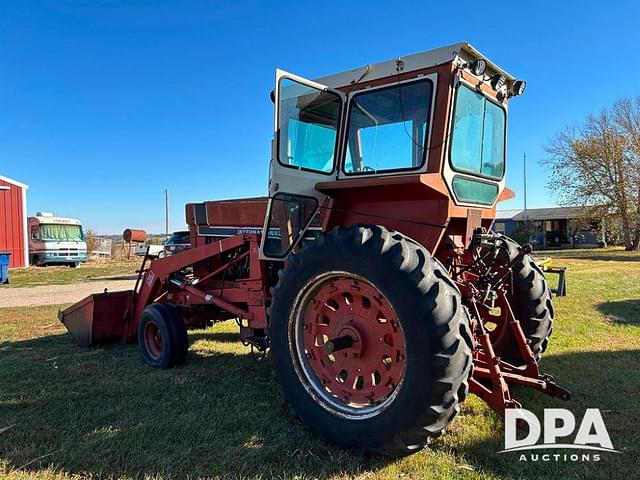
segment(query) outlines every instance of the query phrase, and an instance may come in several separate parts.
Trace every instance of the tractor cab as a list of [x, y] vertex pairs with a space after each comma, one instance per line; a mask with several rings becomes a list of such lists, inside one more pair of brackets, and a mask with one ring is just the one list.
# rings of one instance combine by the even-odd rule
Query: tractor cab
[[311, 81], [280, 70], [276, 72], [274, 133], [269, 184], [269, 199], [261, 250], [263, 259], [283, 259], [305, 238], [337, 225], [361, 223], [380, 223], [411, 236], [432, 252], [438, 248], [443, 235], [462, 246], [469, 241], [468, 228], [489, 227], [495, 216], [496, 202], [513, 196], [504, 186], [507, 100], [523, 92], [525, 84], [492, 63], [466, 42], [425, 52], [363, 67]]

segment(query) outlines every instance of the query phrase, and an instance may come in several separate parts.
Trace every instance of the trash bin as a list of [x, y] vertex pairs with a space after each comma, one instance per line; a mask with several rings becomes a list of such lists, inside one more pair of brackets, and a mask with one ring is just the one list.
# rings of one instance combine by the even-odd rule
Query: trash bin
[[0, 252], [0, 284], [9, 284], [8, 271], [9, 266], [11, 253], [9, 252]]

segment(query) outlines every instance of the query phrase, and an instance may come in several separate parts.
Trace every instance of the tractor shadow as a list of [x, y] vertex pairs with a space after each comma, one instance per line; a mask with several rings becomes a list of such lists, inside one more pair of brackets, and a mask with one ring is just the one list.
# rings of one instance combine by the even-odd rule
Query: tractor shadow
[[[330, 446], [308, 431], [292, 414], [283, 400], [273, 376], [270, 358], [257, 364], [244, 348], [238, 348], [238, 334], [227, 332], [190, 334], [191, 350], [186, 364], [170, 370], [154, 370], [143, 364], [136, 345], [114, 345], [80, 349], [66, 333], [32, 340], [0, 343], [0, 430], [10, 427], [0, 434], [0, 465], [9, 470], [25, 470], [35, 476], [47, 468], [81, 476], [146, 478], [257, 477], [305, 477], [321, 478], [342, 474], [353, 476], [365, 470], [381, 468], [391, 460]], [[198, 348], [199, 340], [216, 342], [215, 348]]]
[[[477, 401], [470, 402], [444, 435], [428, 450], [404, 459], [392, 459], [346, 450], [327, 444], [304, 428], [284, 403], [272, 374], [271, 360], [256, 364], [248, 353], [231, 345], [232, 333], [216, 332], [190, 335], [192, 346], [187, 364], [170, 370], [153, 370], [142, 363], [136, 345], [79, 349], [67, 334], [0, 344], [0, 429], [11, 427], [0, 435], [0, 458], [8, 469], [24, 470], [36, 476], [48, 467], [72, 474], [106, 477], [158, 478], [245, 477], [324, 478], [334, 476], [354, 476], [391, 467], [387, 476], [396, 477], [398, 471], [419, 469], [427, 475], [446, 464], [465, 465], [477, 472], [488, 472], [515, 478], [554, 478], [575, 477], [575, 467], [524, 465], [508, 455], [499, 455], [503, 440], [501, 420]], [[516, 396], [525, 406], [538, 414], [544, 407], [559, 407], [581, 412], [588, 407], [602, 408], [615, 448], [633, 448], [633, 426], [640, 422], [639, 409], [630, 405], [628, 396], [640, 393], [640, 378], [637, 374], [638, 351], [556, 354], [545, 357], [544, 370], [555, 374], [559, 382], [573, 390], [574, 400], [568, 403], [518, 388]], [[198, 348], [198, 340], [219, 342], [216, 348]]]
[[640, 326], [640, 299], [627, 299], [623, 300], [620, 300], [604, 302], [597, 304], [596, 307], [606, 318], [610, 322], [615, 324]]

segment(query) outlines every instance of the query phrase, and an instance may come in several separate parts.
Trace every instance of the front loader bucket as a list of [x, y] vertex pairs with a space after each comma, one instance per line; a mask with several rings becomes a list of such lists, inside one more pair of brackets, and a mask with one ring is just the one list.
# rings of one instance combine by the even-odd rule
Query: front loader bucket
[[125, 315], [131, 300], [133, 291], [126, 291], [108, 292], [97, 294], [93, 294], [68, 308], [58, 313], [58, 317], [81, 347], [86, 347], [100, 343], [104, 343], [121, 340], [124, 334], [126, 324]]

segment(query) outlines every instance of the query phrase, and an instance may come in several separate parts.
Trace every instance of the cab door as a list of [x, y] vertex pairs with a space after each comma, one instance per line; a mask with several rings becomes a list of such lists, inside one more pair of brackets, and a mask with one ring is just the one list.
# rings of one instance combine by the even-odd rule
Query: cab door
[[343, 94], [328, 87], [281, 70], [276, 70], [274, 130], [270, 168], [269, 199], [261, 246], [261, 259], [283, 260], [301, 240], [319, 211], [326, 196], [315, 189], [317, 183], [336, 179], [340, 132], [344, 101]]

